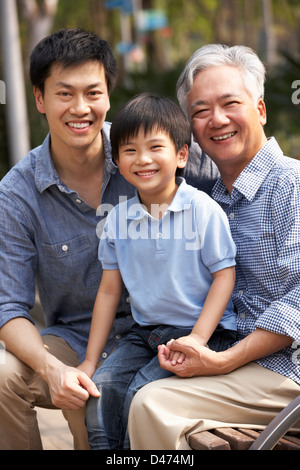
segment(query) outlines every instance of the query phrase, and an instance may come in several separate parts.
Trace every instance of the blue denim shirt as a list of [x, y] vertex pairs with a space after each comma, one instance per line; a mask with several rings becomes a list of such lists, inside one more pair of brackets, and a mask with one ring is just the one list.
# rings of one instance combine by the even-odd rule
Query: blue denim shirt
[[[53, 165], [49, 150], [50, 136], [48, 135], [43, 144], [34, 149], [13, 168], [0, 182], [0, 328], [8, 321], [17, 317], [23, 317], [33, 321], [29, 311], [35, 303], [35, 286], [37, 285], [46, 327], [41, 333], [57, 335], [65, 339], [77, 353], [80, 361], [84, 359], [88, 338], [93, 305], [102, 274], [102, 268], [97, 256], [99, 240], [96, 233], [97, 224], [106, 216], [105, 211], [100, 215], [80, 198], [76, 192], [67, 188], [60, 178]], [[117, 167], [112, 160], [109, 139], [110, 123], [105, 123], [102, 131], [105, 153], [101, 204], [116, 205], [119, 201], [119, 196], [134, 197], [135, 190], [120, 174]], [[116, 345], [116, 340], [131, 327], [130, 307], [125, 289], [118, 311], [126, 313], [117, 317], [104, 354], [109, 354]], [[208, 180], [211, 174], [210, 161], [206, 160]], [[196, 161], [199, 156], [196, 151], [193, 157]]]

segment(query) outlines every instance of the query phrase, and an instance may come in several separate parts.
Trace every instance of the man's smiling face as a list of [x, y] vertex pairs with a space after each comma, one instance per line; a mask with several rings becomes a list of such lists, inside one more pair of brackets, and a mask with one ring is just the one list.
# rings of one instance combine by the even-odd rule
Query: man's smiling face
[[258, 151], [265, 144], [265, 135], [262, 127], [266, 122], [266, 114], [264, 102], [261, 98], [255, 105], [252, 97], [245, 86], [242, 73], [238, 68], [230, 66], [212, 66], [198, 73], [194, 80], [193, 86], [188, 96], [188, 111], [191, 119], [193, 135], [200, 146], [212, 159], [218, 166], [221, 172], [225, 165], [233, 164], [241, 170], [245, 167]]
[[35, 89], [36, 102], [38, 110], [46, 115], [51, 135], [51, 143], [52, 151], [67, 152], [69, 148], [86, 149], [95, 144], [100, 137], [100, 132], [110, 106], [109, 98], [103, 65], [95, 61], [88, 61], [82, 64], [66, 67], [60, 64], [53, 65], [50, 76], [46, 78], [43, 95], [38, 89]]

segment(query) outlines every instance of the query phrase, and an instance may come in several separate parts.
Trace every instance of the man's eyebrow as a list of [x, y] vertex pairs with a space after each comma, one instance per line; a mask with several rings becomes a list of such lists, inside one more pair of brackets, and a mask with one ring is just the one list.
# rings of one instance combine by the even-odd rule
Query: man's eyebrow
[[[236, 93], [226, 93], [217, 98], [222, 100], [235, 97], [236, 99], [238, 96], [238, 94]], [[202, 100], [203, 99], [199, 99], [192, 102], [192, 107], [196, 107], [195, 106], [208, 104], [208, 101]]]
[[[76, 88], [73, 85], [62, 81], [58, 81], [57, 83], [56, 81], [56, 86], [58, 86], [70, 89]], [[99, 86], [104, 85], [105, 84], [100, 81], [86, 86], [86, 89], [90, 89], [95, 88]]]

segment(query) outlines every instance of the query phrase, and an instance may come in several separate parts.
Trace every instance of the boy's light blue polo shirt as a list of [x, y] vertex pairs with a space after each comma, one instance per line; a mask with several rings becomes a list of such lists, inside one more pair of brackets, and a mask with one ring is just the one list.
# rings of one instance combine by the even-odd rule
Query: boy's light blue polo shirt
[[[213, 279], [211, 273], [235, 265], [236, 248], [232, 239], [227, 218], [224, 212], [217, 203], [204, 193], [187, 184], [183, 178], [177, 178], [179, 188], [172, 202], [160, 220], [154, 219], [140, 203], [138, 195], [119, 204], [109, 213], [99, 245], [99, 258], [104, 269], [119, 269], [129, 293], [133, 317], [141, 326], [163, 324], [179, 327], [193, 327], [200, 313]], [[220, 323], [224, 328], [236, 330], [235, 315], [231, 301]]]

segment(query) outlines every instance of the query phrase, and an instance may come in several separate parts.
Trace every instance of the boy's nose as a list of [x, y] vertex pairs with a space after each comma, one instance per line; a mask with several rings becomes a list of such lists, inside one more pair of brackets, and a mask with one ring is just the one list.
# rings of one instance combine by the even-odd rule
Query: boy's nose
[[137, 163], [144, 165], [148, 164], [152, 162], [152, 159], [150, 155], [146, 152], [141, 152], [140, 154], [139, 152], [137, 159]]

